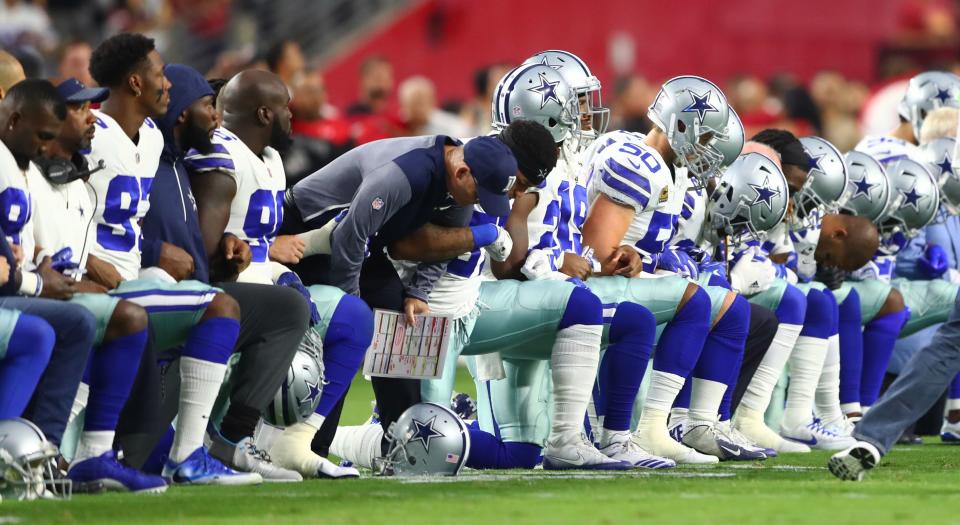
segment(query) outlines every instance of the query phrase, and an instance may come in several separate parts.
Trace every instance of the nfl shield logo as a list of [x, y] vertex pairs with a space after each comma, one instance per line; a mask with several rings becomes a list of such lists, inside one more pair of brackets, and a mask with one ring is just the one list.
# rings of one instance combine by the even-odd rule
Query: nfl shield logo
[[521, 107], [519, 105], [515, 106], [514, 106], [512, 111], [514, 117], [518, 117], [522, 116], [522, 111]]
[[377, 211], [381, 210], [384, 204], [384, 202], [382, 198], [378, 197], [372, 201], [372, 208]]

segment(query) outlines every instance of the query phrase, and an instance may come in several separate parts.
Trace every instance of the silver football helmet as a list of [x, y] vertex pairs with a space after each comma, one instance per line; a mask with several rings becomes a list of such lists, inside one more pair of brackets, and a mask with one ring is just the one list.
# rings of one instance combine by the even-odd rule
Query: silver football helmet
[[718, 143], [727, 139], [729, 107], [725, 96], [718, 86], [703, 78], [695, 76], [681, 76], [670, 79], [663, 84], [648, 112], [648, 116], [657, 127], [664, 132], [671, 147], [677, 155], [677, 165], [686, 166], [699, 182], [700, 186], [705, 187], [708, 179], [723, 163], [724, 156], [717, 148]]
[[385, 436], [389, 443], [389, 447], [386, 457], [375, 459], [375, 468], [382, 475], [400, 475], [404, 476], [427, 475], [442, 475], [455, 476], [459, 474], [466, 463], [470, 450], [470, 436], [464, 421], [447, 407], [432, 403], [419, 403], [407, 409], [398, 420], [391, 424]]
[[908, 158], [902, 158], [888, 168], [887, 172], [899, 197], [895, 205], [891, 206], [878, 223], [878, 227], [881, 233], [891, 235], [899, 231], [910, 237], [914, 236], [918, 230], [926, 226], [935, 218], [940, 202], [938, 185], [930, 171], [921, 163]]
[[50, 494], [45, 487], [48, 481], [55, 488], [54, 495], [70, 498], [72, 484], [69, 479], [56, 480], [53, 471], [52, 460], [58, 456], [58, 448], [48, 441], [41, 430], [30, 421], [20, 418], [0, 421], [0, 498], [14, 500], [34, 500]]
[[600, 135], [606, 132], [610, 117], [610, 110], [602, 105], [601, 84], [598, 78], [594, 76], [585, 62], [572, 53], [561, 50], [546, 50], [538, 53], [527, 59], [523, 64], [539, 64], [550, 67], [558, 71], [576, 96], [580, 105], [580, 97], [585, 97], [580, 107], [582, 147], [586, 146]]
[[807, 178], [802, 188], [794, 195], [795, 213], [798, 219], [797, 223], [805, 228], [810, 226], [809, 219], [813, 210], [820, 207], [825, 213], [835, 213], [845, 205], [848, 195], [847, 191], [848, 181], [847, 169], [842, 155], [831, 143], [822, 138], [814, 136], [808, 136], [799, 139], [810, 160]]
[[771, 159], [759, 153], [748, 153], [737, 158], [724, 172], [717, 181], [717, 185], [708, 202], [706, 211], [713, 229], [722, 231], [733, 238], [735, 242], [747, 235], [756, 240], [763, 240], [765, 232], [769, 231], [783, 220], [787, 211], [788, 193], [786, 178], [780, 169]]
[[311, 328], [307, 330], [291, 363], [284, 381], [272, 400], [263, 413], [264, 420], [272, 425], [279, 427], [286, 427], [307, 419], [315, 410], [320, 400], [324, 385], [323, 345], [319, 333]]
[[900, 102], [898, 108], [899, 115], [910, 123], [913, 129], [915, 138], [919, 139], [923, 121], [932, 110], [941, 107], [951, 107], [960, 108], [960, 77], [952, 73], [943, 71], [929, 71], [919, 74], [910, 79], [906, 92]]
[[733, 163], [742, 152], [745, 142], [745, 132], [741, 121], [739, 117], [732, 107], [730, 106], [727, 129], [727, 139], [716, 142], [716, 146], [723, 156], [722, 166], [728, 166]]
[[865, 217], [872, 221], [877, 221], [890, 206], [894, 196], [889, 178], [881, 164], [873, 157], [863, 152], [854, 150], [847, 153], [844, 157], [844, 161], [848, 176], [847, 200], [839, 209], [854, 215]]
[[572, 141], [574, 146], [578, 146], [580, 135], [580, 121], [577, 97], [558, 71], [550, 67], [538, 64], [526, 64], [511, 70], [500, 80], [494, 92], [492, 103], [492, 127], [497, 130], [505, 129], [514, 120], [533, 120], [544, 126], [551, 134], [555, 142]]
[[934, 140], [924, 146], [922, 150], [927, 163], [927, 167], [939, 182], [941, 202], [945, 210], [954, 216], [960, 214], [960, 164], [954, 164], [957, 145], [956, 139], [951, 137], [943, 137]]

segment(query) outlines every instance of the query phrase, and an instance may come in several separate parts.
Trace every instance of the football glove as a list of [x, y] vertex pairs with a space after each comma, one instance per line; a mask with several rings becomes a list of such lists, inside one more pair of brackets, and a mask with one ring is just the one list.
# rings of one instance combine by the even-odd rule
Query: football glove
[[512, 251], [513, 243], [511, 236], [506, 230], [496, 225], [497, 234], [494, 240], [484, 247], [484, 248], [493, 261], [501, 262], [505, 261]]
[[749, 247], [742, 255], [730, 272], [730, 283], [733, 290], [747, 296], [754, 295], [768, 289], [776, 278], [776, 271], [773, 264], [763, 255], [758, 247]]
[[917, 261], [917, 265], [918, 271], [928, 279], [938, 279], [946, 273], [949, 265], [949, 261], [947, 255], [941, 246], [937, 244], [930, 244], [926, 246], [923, 254]]
[[684, 251], [671, 247], [660, 254], [658, 262], [658, 267], [663, 270], [669, 271], [691, 279], [697, 279], [699, 275], [699, 268], [692, 258]]
[[835, 267], [827, 267], [823, 268], [819, 268], [815, 276], [815, 281], [823, 283], [829, 290], [836, 290], [841, 287], [846, 276], [846, 274], [842, 269]]

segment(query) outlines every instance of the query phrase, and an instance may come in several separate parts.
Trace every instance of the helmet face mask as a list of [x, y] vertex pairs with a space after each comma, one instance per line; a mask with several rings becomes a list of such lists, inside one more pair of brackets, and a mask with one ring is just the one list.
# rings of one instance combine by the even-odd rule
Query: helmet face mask
[[515, 120], [532, 120], [541, 124], [549, 131], [556, 143], [566, 143], [578, 148], [581, 140], [581, 124], [578, 99], [573, 91], [556, 70], [540, 64], [526, 64], [513, 69], [502, 78], [496, 87], [491, 105], [491, 120], [493, 129], [502, 130]]
[[419, 403], [406, 410], [398, 420], [391, 424], [384, 437], [390, 445], [385, 456], [375, 459], [374, 470], [380, 475], [414, 476], [419, 475], [444, 475], [455, 476], [459, 474], [466, 463], [470, 450], [470, 437], [466, 426], [460, 418], [447, 407], [432, 403]]
[[784, 219], [787, 209], [788, 192], [786, 178], [773, 161], [760, 153], [750, 153], [741, 156], [725, 170], [718, 180], [718, 184], [708, 200], [707, 209], [712, 227], [716, 230], [722, 231], [736, 243], [749, 239], [761, 241], [765, 238], [766, 233]]
[[533, 55], [525, 61], [523, 65], [538, 64], [549, 67], [557, 71], [572, 90], [577, 101], [581, 123], [580, 137], [576, 144], [577, 148], [585, 148], [599, 136], [606, 132], [610, 118], [610, 110], [602, 105], [601, 84], [598, 78], [594, 76], [585, 62], [572, 53], [561, 50], [546, 50]]
[[72, 493], [72, 482], [68, 479], [58, 479], [54, 474], [53, 462], [59, 453], [57, 447], [48, 441], [38, 427], [31, 422], [20, 418], [0, 421], [0, 433], [4, 438], [0, 443], [0, 497], [13, 500], [32, 500], [52, 496], [69, 499]]

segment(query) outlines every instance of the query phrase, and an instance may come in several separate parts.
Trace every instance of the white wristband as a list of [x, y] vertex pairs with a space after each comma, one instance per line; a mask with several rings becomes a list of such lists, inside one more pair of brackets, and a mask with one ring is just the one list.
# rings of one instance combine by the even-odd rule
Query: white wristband
[[21, 272], [21, 284], [18, 292], [22, 295], [35, 297], [40, 295], [43, 284], [42, 279], [39, 274], [32, 272]]

